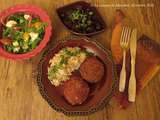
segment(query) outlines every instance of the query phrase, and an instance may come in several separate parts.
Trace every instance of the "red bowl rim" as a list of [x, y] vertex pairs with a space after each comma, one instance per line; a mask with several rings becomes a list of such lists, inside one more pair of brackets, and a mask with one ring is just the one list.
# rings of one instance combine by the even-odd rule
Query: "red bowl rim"
[[8, 8], [4, 10], [0, 13], [0, 19], [6, 18], [8, 16], [15, 13], [19, 12], [23, 12], [30, 13], [38, 15], [43, 22], [47, 22], [48, 24], [48, 25], [45, 29], [45, 34], [39, 45], [34, 49], [32, 51], [22, 54], [18, 54], [10, 53], [3, 49], [1, 45], [0, 48], [0, 56], [2, 56], [6, 58], [17, 60], [18, 59], [27, 59], [33, 57], [42, 51], [45, 46], [46, 46], [50, 39], [52, 32], [51, 34], [52, 30], [51, 21], [49, 17], [46, 12], [39, 7], [34, 5], [26, 5], [20, 4], [22, 5], [16, 5]]

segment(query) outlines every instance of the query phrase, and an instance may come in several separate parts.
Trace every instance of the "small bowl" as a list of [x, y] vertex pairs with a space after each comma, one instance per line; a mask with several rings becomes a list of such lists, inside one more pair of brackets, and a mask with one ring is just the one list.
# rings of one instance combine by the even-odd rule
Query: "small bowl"
[[[53, 47], [55, 48], [51, 48], [44, 53], [38, 66], [38, 68], [37, 83], [41, 94], [51, 107], [59, 112], [63, 112], [64, 114], [69, 116], [82, 115], [88, 115], [97, 111], [104, 108], [108, 103], [113, 95], [115, 89], [117, 84], [117, 78], [115, 65], [112, 58], [111, 54], [109, 50], [105, 49], [98, 43], [97, 42], [86, 37], [78, 37], [73, 36], [69, 37], [64, 40], [59, 40], [59, 42]], [[57, 87], [53, 86], [48, 78], [47, 71], [48, 71], [49, 63], [50, 59], [59, 51], [65, 47], [78, 47], [88, 49], [95, 53], [97, 57], [101, 60], [104, 65], [105, 71], [105, 73], [103, 77], [100, 82], [90, 85], [90, 92], [88, 97], [81, 105], [77, 105], [73, 106], [68, 103], [63, 96], [63, 84], [61, 87], [61, 85]]]
[[[46, 22], [48, 24], [46, 28], [45, 29], [45, 33], [43, 38], [37, 47], [31, 51], [26, 53], [20, 54], [16, 54], [8, 52], [2, 47], [4, 46], [0, 44], [0, 55], [6, 58], [17, 60], [22, 59], [28, 59], [35, 56], [36, 55], [42, 51], [43, 49], [47, 44], [49, 42], [52, 30], [51, 22], [49, 17], [45, 11], [44, 11], [40, 8], [36, 6], [30, 5], [16, 5], [14, 6], [13, 6], [5, 10], [0, 13], [0, 20], [5, 20], [5, 18], [13, 14], [21, 12], [33, 14], [38, 15], [42, 21], [42, 22]], [[2, 23], [0, 23], [0, 31], [2, 34], [3, 27]], [[1, 33], [0, 35], [0, 39], [2, 37]]]
[[[100, 33], [104, 31], [106, 27], [106, 25], [104, 21], [99, 13], [95, 7], [91, 6], [91, 4], [84, 1], [77, 1], [79, 2], [75, 2], [68, 5], [66, 5], [62, 7], [61, 7], [56, 10], [59, 17], [61, 21], [68, 30], [74, 34], [77, 35], [89, 36], [94, 35]], [[96, 15], [94, 16], [97, 23], [98, 21], [99, 25], [100, 23], [101, 29], [91, 32], [85, 33], [78, 32], [76, 31], [72, 28], [71, 29], [71, 25], [67, 25], [64, 20], [62, 16], [61, 15], [62, 13], [66, 13], [66, 11], [73, 10], [73, 9], [77, 9], [78, 8], [82, 8], [83, 10], [87, 10], [87, 9], [91, 11]]]

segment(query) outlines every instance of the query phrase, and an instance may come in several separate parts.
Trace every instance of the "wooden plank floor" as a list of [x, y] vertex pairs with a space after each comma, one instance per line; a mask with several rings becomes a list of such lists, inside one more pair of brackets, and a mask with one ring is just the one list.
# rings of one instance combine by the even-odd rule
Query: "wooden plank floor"
[[[127, 109], [125, 110], [120, 110], [116, 107], [116, 103], [112, 100], [106, 108], [96, 113], [89, 116], [81, 117], [67, 117], [61, 113], [54, 111], [41, 96], [38, 90], [35, 73], [36, 73], [36, 67], [41, 55], [39, 55], [29, 60], [17, 61], [8, 60], [4, 58], [0, 57], [0, 120], [156, 120], [160, 119], [160, 94], [159, 90], [160, 84], [160, 74], [157, 74], [153, 79], [137, 98], [136, 102]], [[132, 19], [139, 31], [139, 35], [145, 34], [152, 38], [160, 43], [160, 14], [159, 10], [160, 2], [159, 0], [87, 0], [94, 5], [99, 6], [98, 10], [99, 10], [107, 24], [109, 28], [101, 34], [94, 36], [92, 36], [104, 45], [104, 47], [110, 47], [111, 32], [110, 27], [112, 22], [116, 6], [111, 6], [111, 4], [115, 5], [122, 4], [128, 4], [130, 5], [134, 3], [152, 3], [155, 5], [150, 4], [151, 7], [119, 7], [124, 11], [128, 17]], [[34, 4], [39, 6], [46, 10], [52, 19], [53, 31], [52, 41], [50, 45], [54, 45], [57, 40], [62, 38], [70, 34], [63, 26], [55, 13], [55, 9], [60, 6], [77, 0], [0, 0], [0, 11], [10, 6], [17, 4]]]

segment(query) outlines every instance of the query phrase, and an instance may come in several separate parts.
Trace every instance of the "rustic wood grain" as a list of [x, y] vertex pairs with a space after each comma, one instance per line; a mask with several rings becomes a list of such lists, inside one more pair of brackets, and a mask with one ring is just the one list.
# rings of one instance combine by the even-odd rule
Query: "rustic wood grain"
[[[96, 113], [89, 116], [81, 117], [68, 117], [64, 115], [53, 110], [41, 96], [38, 90], [35, 73], [36, 73], [36, 67], [39, 61], [40, 55], [29, 60], [20, 61], [16, 61], [8, 60], [4, 58], [0, 57], [0, 120], [147, 120], [156, 120], [160, 119], [160, 94], [159, 90], [160, 82], [160, 74], [156, 75], [153, 79], [137, 98], [135, 103], [125, 110], [121, 110], [117, 108], [116, 102], [112, 100], [108, 106], [104, 109]], [[153, 39], [160, 43], [160, 15], [159, 10], [160, 0], [86, 0], [94, 5], [99, 6], [99, 10], [107, 24], [109, 28], [101, 34], [94, 36], [92, 36], [104, 45], [104, 46], [109, 48], [110, 44], [111, 34], [111, 27], [115, 9], [120, 8], [124, 11], [129, 18], [134, 22], [139, 31], [139, 36], [144, 33]], [[63, 26], [55, 13], [55, 9], [58, 7], [77, 0], [0, 0], [0, 10], [4, 9], [10, 6], [17, 4], [34, 4], [39, 6], [46, 10], [52, 20], [53, 29], [53, 35], [50, 46], [55, 44], [56, 40], [64, 37], [70, 34]], [[128, 7], [115, 7], [103, 6], [110, 4], [119, 4], [148, 3], [153, 3], [155, 7], [140, 7], [136, 8]]]

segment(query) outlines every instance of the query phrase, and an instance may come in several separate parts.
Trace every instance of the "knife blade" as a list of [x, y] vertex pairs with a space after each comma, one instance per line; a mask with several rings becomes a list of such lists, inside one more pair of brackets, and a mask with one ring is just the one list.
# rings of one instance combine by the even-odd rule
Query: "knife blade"
[[131, 39], [130, 43], [130, 47], [131, 57], [134, 57], [135, 59], [136, 55], [137, 43], [137, 29], [135, 29], [137, 28], [133, 29], [131, 34], [131, 38], [130, 41]]
[[137, 44], [137, 30], [136, 28], [132, 30], [132, 32], [130, 42], [130, 46], [131, 60], [131, 73], [129, 81], [128, 94], [128, 99], [130, 102], [134, 102], [136, 97], [136, 82], [135, 67], [136, 58]]

